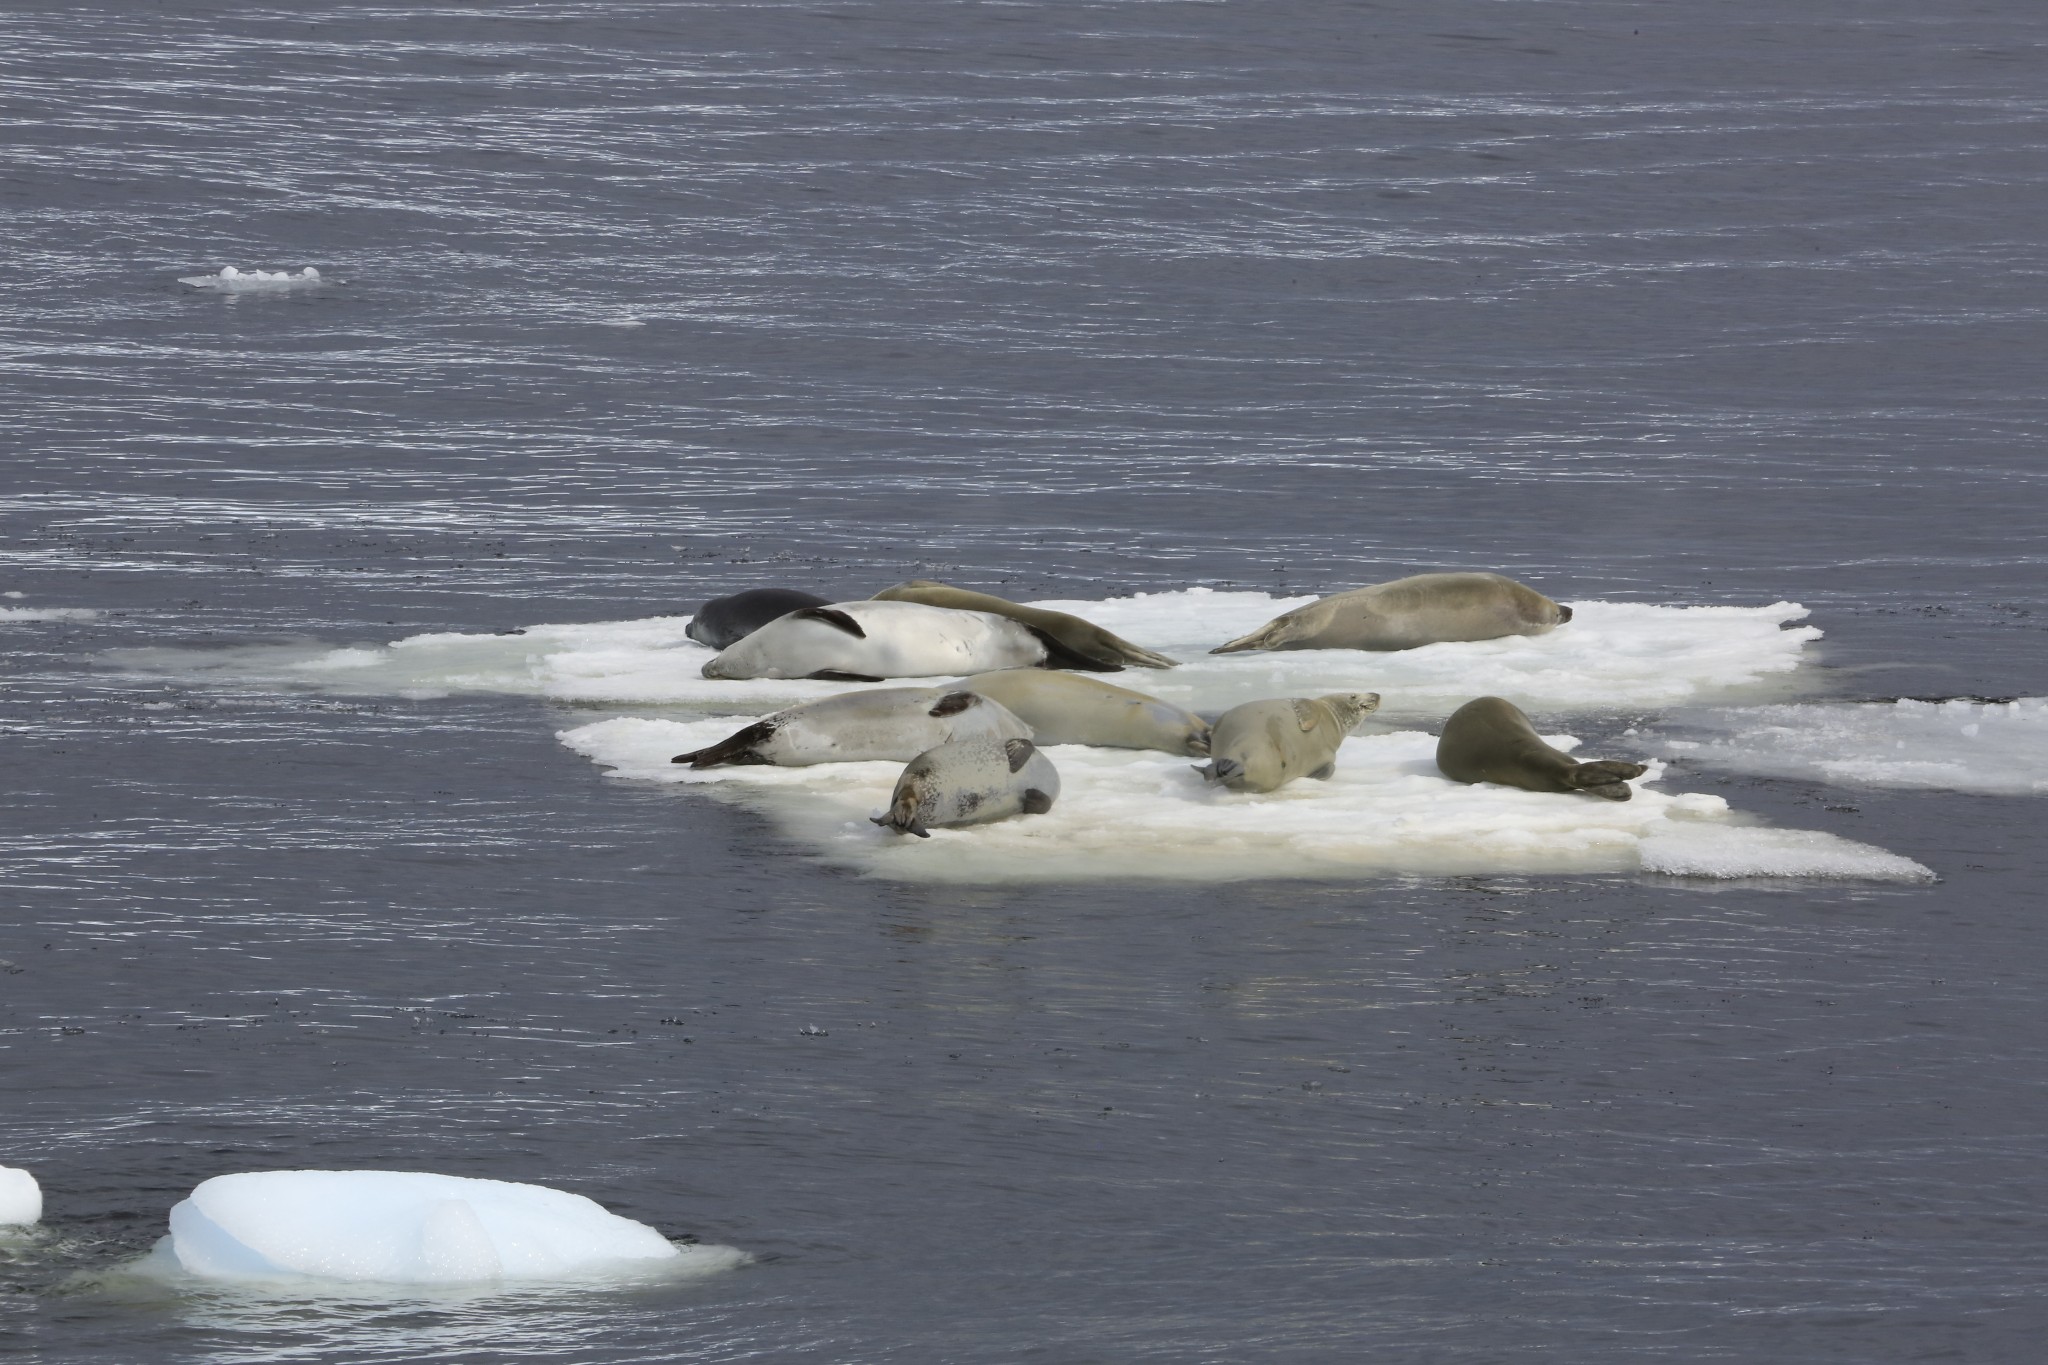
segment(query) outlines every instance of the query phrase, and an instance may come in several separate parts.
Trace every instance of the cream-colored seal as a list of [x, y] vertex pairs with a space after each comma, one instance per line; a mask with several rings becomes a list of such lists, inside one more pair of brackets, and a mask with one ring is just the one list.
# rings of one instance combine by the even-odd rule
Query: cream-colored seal
[[1302, 776], [1324, 780], [1334, 775], [1336, 752], [1361, 719], [1378, 707], [1381, 698], [1374, 693], [1346, 693], [1320, 697], [1265, 700], [1240, 705], [1222, 714], [1211, 731], [1211, 763], [1195, 770], [1209, 783], [1241, 792], [1270, 792]]
[[[1081, 657], [1112, 668], [1126, 666], [1169, 668], [1177, 666], [1178, 661], [1134, 644], [1097, 625], [1070, 614], [1013, 603], [998, 597], [922, 579], [899, 584], [875, 594], [875, 600], [908, 601], [958, 609], [987, 612], [1013, 619], [1041, 631]], [[1055, 668], [1073, 665], [1054, 663]]]
[[1284, 613], [1256, 630], [1209, 651], [1214, 654], [1267, 650], [1344, 648], [1379, 651], [1403, 650], [1433, 643], [1475, 641], [1546, 633], [1571, 619], [1572, 611], [1513, 579], [1494, 573], [1461, 572], [1422, 574], [1339, 593]]

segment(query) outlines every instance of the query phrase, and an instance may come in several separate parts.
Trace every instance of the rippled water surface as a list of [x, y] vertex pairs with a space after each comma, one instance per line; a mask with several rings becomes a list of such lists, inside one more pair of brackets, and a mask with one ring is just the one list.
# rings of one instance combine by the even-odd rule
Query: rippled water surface
[[[554, 4], [13, 7], [0, 17], [0, 452], [0, 889], [0, 1161], [41, 1177], [45, 1224], [0, 1244], [0, 1352], [46, 1361], [2018, 1361], [2038, 1359], [2043, 1269], [2042, 803], [2048, 686], [2043, 369], [2048, 318], [2048, 16], [2034, 3], [1173, 3]], [[429, 634], [647, 618], [762, 583], [854, 598], [916, 574], [1022, 597], [1089, 601], [1193, 586], [1291, 596], [1468, 566], [1511, 572], [1563, 601], [1806, 607], [1822, 632], [1760, 742], [1735, 705], [1595, 708], [1571, 732], [1669, 759], [1661, 787], [1914, 859], [1933, 884], [1575, 873], [1166, 883], [1133, 876], [980, 887], [864, 878], [753, 808], [606, 775], [555, 734], [653, 708], [510, 688], [322, 687], [244, 665]], [[559, 1185], [663, 1230], [753, 1252], [744, 1269], [659, 1289], [367, 1300], [164, 1290], [119, 1275], [195, 1183], [222, 1172], [303, 1166], [420, 1169]], [[312, 266], [320, 284], [229, 293], [180, 278]]]

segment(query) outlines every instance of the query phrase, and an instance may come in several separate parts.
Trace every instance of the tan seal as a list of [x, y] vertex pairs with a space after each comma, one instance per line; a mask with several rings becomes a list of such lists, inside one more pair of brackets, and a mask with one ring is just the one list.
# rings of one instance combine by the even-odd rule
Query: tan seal
[[1196, 769], [1208, 783], [1241, 792], [1268, 793], [1302, 776], [1324, 781], [1334, 775], [1337, 750], [1363, 717], [1378, 708], [1380, 697], [1374, 693], [1345, 693], [1320, 697], [1265, 700], [1244, 704], [1225, 712], [1211, 729], [1211, 764]]
[[1626, 783], [1648, 771], [1644, 765], [1612, 760], [1581, 761], [1544, 743], [1520, 708], [1501, 698], [1488, 695], [1464, 704], [1446, 721], [1437, 749], [1436, 764], [1446, 777], [1462, 783], [1494, 783], [1542, 793], [1581, 792], [1615, 801], [1631, 800], [1632, 790]]
[[909, 601], [950, 608], [986, 612], [1010, 618], [1045, 633], [1076, 654], [1102, 665], [1165, 668], [1177, 667], [1178, 661], [1130, 642], [1101, 627], [1070, 614], [1013, 603], [1004, 599], [919, 578], [876, 592], [875, 600]]
[[911, 760], [893, 789], [889, 809], [871, 822], [899, 832], [929, 838], [928, 826], [950, 827], [990, 822], [1022, 814], [1043, 814], [1050, 810], [1061, 789], [1057, 770], [1028, 738], [955, 740], [936, 746]]
[[1403, 650], [1439, 642], [1465, 642], [1543, 634], [1572, 619], [1571, 609], [1510, 578], [1495, 573], [1459, 572], [1416, 575], [1328, 596], [1283, 614], [1248, 634], [1209, 651], [1214, 654], [1254, 651], [1344, 648], [1379, 651]]
[[1035, 741], [1041, 745], [1078, 744], [1105, 747], [1160, 750], [1171, 754], [1208, 756], [1210, 725], [1195, 714], [1154, 697], [1089, 676], [1041, 669], [1013, 669], [971, 675], [954, 685], [987, 698], [1011, 712], [1031, 728]]

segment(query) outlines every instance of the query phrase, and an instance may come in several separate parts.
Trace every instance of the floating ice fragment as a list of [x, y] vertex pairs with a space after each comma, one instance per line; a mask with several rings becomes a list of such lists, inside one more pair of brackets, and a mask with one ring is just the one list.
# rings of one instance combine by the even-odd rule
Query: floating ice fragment
[[677, 1247], [648, 1226], [613, 1214], [583, 1196], [536, 1185], [412, 1172], [299, 1170], [233, 1174], [206, 1180], [170, 1211], [170, 1232], [152, 1256], [198, 1278], [279, 1284], [358, 1283], [410, 1286], [474, 1285], [501, 1282], [584, 1282], [725, 1269], [742, 1261], [745, 1255], [729, 1247]]
[[92, 609], [74, 608], [36, 608], [0, 607], [0, 624], [63, 620], [94, 620], [100, 613]]
[[0, 1227], [31, 1225], [40, 1221], [43, 1208], [43, 1196], [37, 1181], [27, 1170], [0, 1165]]
[[1942, 789], [1996, 795], [2048, 794], [2048, 698], [2021, 698], [2001, 703], [1954, 698], [1946, 701], [1824, 702], [1711, 711], [1681, 715], [1638, 740], [1649, 752], [1683, 752], [1688, 762], [1704, 767], [1857, 786]]
[[320, 285], [324, 280], [317, 268], [308, 265], [296, 274], [289, 271], [242, 271], [232, 266], [225, 266], [217, 274], [179, 277], [179, 282], [194, 288], [228, 292], [276, 291]]

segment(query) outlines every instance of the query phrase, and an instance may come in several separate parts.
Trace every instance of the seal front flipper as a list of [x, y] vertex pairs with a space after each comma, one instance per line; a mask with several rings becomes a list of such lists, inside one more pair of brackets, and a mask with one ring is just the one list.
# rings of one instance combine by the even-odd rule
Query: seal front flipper
[[929, 710], [927, 714], [935, 718], [959, 714], [982, 700], [980, 694], [963, 690], [950, 692], [942, 696]]
[[818, 621], [843, 631], [858, 639], [867, 639], [867, 633], [858, 621], [846, 612], [834, 607], [827, 606], [805, 608], [789, 613], [788, 617], [793, 619]]
[[1010, 771], [1014, 774], [1022, 769], [1037, 750], [1033, 741], [1020, 737], [1007, 740], [1004, 746]]
[[870, 683], [886, 681], [883, 677], [829, 669], [820, 669], [805, 675], [808, 680]]
[[773, 721], [761, 721], [750, 725], [724, 740], [700, 750], [674, 756], [670, 762], [677, 764], [688, 763], [694, 770], [726, 765], [765, 765], [773, 762], [758, 752], [758, 747], [768, 741], [777, 732]]

